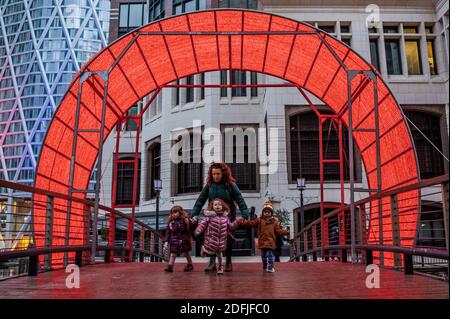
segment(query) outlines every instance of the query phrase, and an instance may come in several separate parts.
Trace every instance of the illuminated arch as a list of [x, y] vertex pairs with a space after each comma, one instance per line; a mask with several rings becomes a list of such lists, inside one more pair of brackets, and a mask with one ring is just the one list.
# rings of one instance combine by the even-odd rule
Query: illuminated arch
[[[43, 143], [35, 178], [35, 187], [55, 192], [68, 193], [74, 129], [78, 96], [81, 82], [79, 130], [99, 130], [102, 116], [103, 92], [107, 90], [104, 137], [104, 141], [121, 116], [135, 103], [156, 89], [176, 80], [193, 74], [224, 69], [240, 69], [258, 72], [284, 79], [310, 92], [326, 104], [348, 124], [347, 103], [347, 88], [348, 74], [354, 71], [354, 77], [350, 78], [353, 110], [353, 128], [371, 129], [375, 128], [374, 101], [376, 96], [379, 107], [382, 191], [418, 182], [418, 168], [412, 139], [400, 108], [381, 76], [370, 65], [348, 46], [325, 33], [306, 24], [272, 14], [243, 10], [212, 10], [186, 14], [157, 21], [142, 27], [119, 39], [104, 49], [86, 63], [71, 83], [65, 96], [55, 114]], [[73, 187], [77, 189], [86, 189], [94, 163], [98, 154], [99, 133], [78, 132]], [[354, 139], [360, 151], [366, 171], [370, 190], [377, 188], [376, 140], [373, 132], [368, 130], [354, 132]], [[400, 215], [402, 231], [402, 246], [412, 246], [415, 235], [418, 207], [417, 195], [411, 197], [411, 192], [399, 196], [399, 207], [414, 207], [415, 214]], [[35, 195], [34, 213], [35, 233], [38, 246], [44, 242], [44, 230], [45, 208], [38, 204], [46, 199], [40, 195]], [[53, 231], [55, 247], [64, 243], [65, 211], [55, 211]], [[383, 220], [385, 245], [393, 242], [390, 215], [386, 214]], [[83, 227], [83, 215], [75, 213], [76, 204], [71, 204], [75, 211], [70, 217], [70, 226]], [[71, 233], [70, 245], [82, 244], [83, 235], [78, 231]], [[372, 219], [369, 241], [377, 241], [377, 219]], [[374, 91], [374, 82], [358, 71], [366, 71], [376, 78], [377, 87]], [[98, 73], [109, 70], [108, 82]], [[68, 205], [64, 200], [55, 200], [55, 204]], [[383, 202], [383, 207], [389, 211], [390, 202]], [[79, 198], [84, 198], [86, 194], [76, 194]]]

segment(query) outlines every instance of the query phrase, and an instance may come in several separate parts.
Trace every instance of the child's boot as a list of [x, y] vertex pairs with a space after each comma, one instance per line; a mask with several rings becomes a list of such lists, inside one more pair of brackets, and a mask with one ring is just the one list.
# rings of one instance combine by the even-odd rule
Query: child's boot
[[219, 264], [217, 268], [217, 275], [223, 275], [223, 265], [221, 264]]
[[173, 265], [171, 265], [169, 264], [165, 270], [165, 272], [169, 272], [172, 273], [173, 271]]
[[187, 264], [184, 269], [185, 272], [190, 272], [194, 270], [194, 268], [192, 264]]
[[210, 259], [209, 263], [207, 267], [204, 271], [207, 272], [211, 272], [216, 271], [215, 256], [211, 256], [213, 257], [210, 257]]

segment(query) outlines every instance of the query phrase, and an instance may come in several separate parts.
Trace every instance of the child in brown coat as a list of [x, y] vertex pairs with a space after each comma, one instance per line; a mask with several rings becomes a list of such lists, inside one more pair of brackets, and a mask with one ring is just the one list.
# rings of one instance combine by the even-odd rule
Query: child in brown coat
[[264, 206], [260, 217], [250, 221], [245, 219], [241, 225], [249, 227], [254, 227], [258, 229], [258, 248], [261, 249], [261, 254], [263, 265], [263, 269], [271, 273], [275, 272], [274, 266], [274, 262], [275, 258], [274, 253], [276, 246], [276, 236], [284, 236], [289, 234], [289, 231], [287, 229], [283, 229], [279, 223], [277, 218], [273, 216], [274, 212], [271, 202], [266, 202]]

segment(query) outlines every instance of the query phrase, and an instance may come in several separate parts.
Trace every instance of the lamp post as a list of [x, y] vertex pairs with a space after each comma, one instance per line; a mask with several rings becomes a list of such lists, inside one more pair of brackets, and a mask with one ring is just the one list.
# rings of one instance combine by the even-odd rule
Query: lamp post
[[303, 195], [303, 191], [305, 188], [305, 178], [297, 178], [297, 188], [300, 192], [300, 209], [301, 227], [300, 231], [301, 230], [305, 227], [304, 222], [304, 208]]
[[160, 193], [162, 189], [162, 180], [156, 179], [153, 181], [154, 190], [156, 194], [156, 232], [160, 233], [159, 232], [159, 201]]
[[158, 235], [156, 239], [156, 244], [155, 251], [158, 252], [159, 252], [159, 201], [160, 193], [162, 189], [162, 180], [156, 179], [154, 179], [153, 182], [154, 190], [156, 194], [156, 234]]

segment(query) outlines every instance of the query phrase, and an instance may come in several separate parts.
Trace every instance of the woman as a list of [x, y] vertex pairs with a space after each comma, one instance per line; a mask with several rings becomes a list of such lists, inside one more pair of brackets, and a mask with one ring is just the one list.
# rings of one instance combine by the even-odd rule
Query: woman
[[[212, 163], [208, 170], [208, 176], [206, 184], [202, 190], [195, 204], [191, 213], [191, 218], [199, 215], [202, 208], [207, 200], [209, 202], [216, 198], [222, 199], [230, 208], [230, 213], [229, 218], [232, 223], [236, 218], [236, 202], [239, 207], [239, 209], [243, 218], [248, 219], [249, 215], [246, 203], [243, 198], [230, 169], [229, 166], [224, 163]], [[233, 237], [229, 236], [227, 240], [226, 259], [225, 271], [228, 272], [232, 271], [232, 264], [231, 257], [232, 253]], [[215, 271], [215, 257], [211, 257], [208, 266], [205, 270], [206, 272]]]

